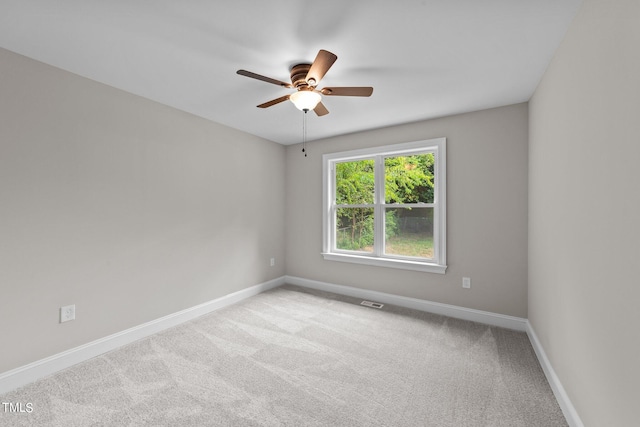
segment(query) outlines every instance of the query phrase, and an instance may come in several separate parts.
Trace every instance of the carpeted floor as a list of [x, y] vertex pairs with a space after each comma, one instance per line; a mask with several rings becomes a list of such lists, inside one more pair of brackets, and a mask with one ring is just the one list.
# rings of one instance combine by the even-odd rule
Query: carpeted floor
[[32, 403], [31, 413], [7, 413], [0, 408], [0, 426], [431, 426], [550, 427], [567, 425], [525, 333], [512, 331], [386, 305], [382, 310], [359, 306], [361, 300], [285, 285], [88, 361], [0, 397], [1, 402]]

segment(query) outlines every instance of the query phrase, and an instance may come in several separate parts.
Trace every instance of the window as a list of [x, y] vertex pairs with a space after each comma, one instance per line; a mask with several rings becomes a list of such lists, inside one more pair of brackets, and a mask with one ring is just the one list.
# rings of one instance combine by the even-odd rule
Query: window
[[429, 140], [323, 155], [323, 257], [330, 260], [440, 273], [444, 273], [446, 269], [446, 208], [445, 191], [446, 179], [445, 162], [446, 154], [445, 137]]

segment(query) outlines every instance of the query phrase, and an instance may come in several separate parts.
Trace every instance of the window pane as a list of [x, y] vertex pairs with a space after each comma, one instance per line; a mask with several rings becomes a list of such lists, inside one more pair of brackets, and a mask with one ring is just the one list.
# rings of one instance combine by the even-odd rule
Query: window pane
[[339, 208], [336, 213], [336, 248], [346, 250], [373, 252], [374, 236], [374, 208]]
[[433, 258], [434, 254], [433, 245], [433, 208], [387, 208], [385, 218], [385, 254], [404, 256], [428, 258]]
[[374, 159], [336, 163], [336, 204], [372, 204], [374, 201]]
[[434, 157], [433, 153], [427, 153], [418, 155], [391, 157], [385, 157], [385, 203], [433, 203], [434, 197]]

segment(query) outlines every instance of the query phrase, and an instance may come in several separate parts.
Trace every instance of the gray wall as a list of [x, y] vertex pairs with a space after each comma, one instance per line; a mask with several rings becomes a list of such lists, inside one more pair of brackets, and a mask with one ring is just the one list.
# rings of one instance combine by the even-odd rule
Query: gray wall
[[[309, 158], [302, 157], [300, 145], [288, 146], [286, 156], [286, 192], [287, 196], [286, 241], [287, 274], [314, 280], [362, 288], [520, 317], [527, 317], [527, 166], [528, 110], [527, 103], [320, 140], [308, 144]], [[347, 150], [427, 139], [436, 137], [447, 137], [447, 257], [448, 269], [445, 275], [327, 261], [322, 258], [322, 154]], [[461, 286], [462, 276], [472, 277], [472, 288], [468, 291]]]
[[530, 102], [529, 318], [560, 380], [586, 426], [637, 426], [640, 397], [640, 332], [640, 285], [638, 264], [640, 257], [640, 187], [638, 180], [640, 148], [640, 2], [636, 0], [596, 1], [586, 0]]
[[[284, 147], [178, 111], [0, 49], [0, 323], [2, 330], [1, 372], [227, 294], [284, 275]], [[77, 321], [58, 324], [58, 307], [76, 303]], [[269, 267], [270, 257], [276, 257], [276, 267]]]

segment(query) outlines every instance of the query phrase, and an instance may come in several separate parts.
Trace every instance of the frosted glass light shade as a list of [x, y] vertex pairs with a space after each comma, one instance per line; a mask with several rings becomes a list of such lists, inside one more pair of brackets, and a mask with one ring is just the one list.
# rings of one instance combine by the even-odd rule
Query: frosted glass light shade
[[299, 110], [313, 110], [321, 100], [321, 95], [316, 92], [305, 90], [301, 90], [292, 94], [289, 98]]

